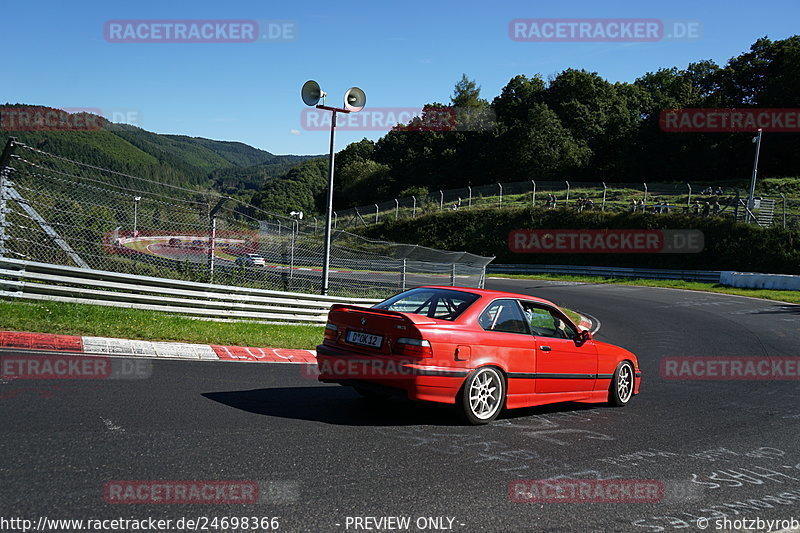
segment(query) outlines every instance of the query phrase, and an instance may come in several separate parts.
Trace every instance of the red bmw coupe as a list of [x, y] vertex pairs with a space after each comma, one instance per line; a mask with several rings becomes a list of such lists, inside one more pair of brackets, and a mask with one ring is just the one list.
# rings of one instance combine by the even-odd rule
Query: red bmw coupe
[[369, 308], [336, 304], [330, 310], [323, 341], [317, 348], [320, 381], [351, 386], [365, 397], [378, 398], [404, 392], [410, 399], [456, 404], [470, 424], [484, 424], [494, 420], [502, 410], [560, 402], [608, 403], [623, 407], [638, 392], [641, 380], [637, 357], [623, 348], [594, 340], [590, 332], [579, 328], [554, 303], [530, 296], [480, 289], [427, 286], [407, 290]]

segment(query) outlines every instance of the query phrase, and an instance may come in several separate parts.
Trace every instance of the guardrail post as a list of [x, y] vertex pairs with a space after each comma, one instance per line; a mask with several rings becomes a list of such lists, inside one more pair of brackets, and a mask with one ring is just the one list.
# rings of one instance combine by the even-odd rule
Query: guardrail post
[[605, 209], [606, 198], [607, 192], [607, 187], [605, 182], [602, 182], [603, 187], [603, 191], [602, 204], [601, 211], [604, 211]]
[[401, 290], [406, 290], [406, 281], [407, 263], [407, 259], [403, 257], [402, 261], [401, 278]]
[[535, 205], [536, 186], [536, 182], [533, 180], [531, 180], [532, 186], [532, 207], [536, 206]]
[[570, 189], [570, 185], [568, 181], [565, 181], [566, 185], [566, 192], [565, 207], [568, 207], [569, 197]]
[[502, 208], [503, 193], [503, 188], [501, 183], [498, 183], [499, 191], [499, 203], [498, 207], [501, 208]]
[[417, 201], [415, 196], [412, 196], [413, 203], [412, 212], [412, 218], [415, 218], [416, 214], [416, 205]]
[[0, 257], [5, 257], [6, 253], [6, 224], [7, 190], [7, 179], [10, 177], [11, 171], [9, 164], [12, 155], [17, 147], [15, 145], [16, 137], [10, 137], [7, 142], [0, 157]]

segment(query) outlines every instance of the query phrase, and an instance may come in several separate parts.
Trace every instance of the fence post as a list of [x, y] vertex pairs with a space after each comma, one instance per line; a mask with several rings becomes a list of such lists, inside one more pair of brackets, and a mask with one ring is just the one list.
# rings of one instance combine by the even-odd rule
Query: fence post
[[691, 202], [692, 188], [690, 184], [688, 183], [687, 182], [688, 193], [687, 204], [687, 208], [690, 207], [691, 207]]
[[452, 263], [451, 270], [451, 286], [456, 286], [456, 263]]
[[407, 259], [403, 257], [402, 261], [401, 280], [401, 290], [406, 290], [406, 281], [407, 263]]
[[783, 227], [785, 230], [786, 226], [786, 198], [784, 193], [781, 193], [782, 201], [783, 206], [782, 204], [783, 210], [782, 208], [783, 214]]
[[5, 218], [7, 203], [7, 179], [10, 178], [11, 170], [9, 164], [11, 157], [15, 150], [16, 137], [10, 137], [7, 142], [0, 157], [0, 257], [6, 256], [6, 222]]
[[375, 216], [375, 222], [377, 225], [378, 221], [379, 213], [379, 209], [378, 204], [375, 204], [376, 209]]
[[399, 218], [399, 202], [397, 198], [394, 199], [396, 205], [395, 220], [398, 220]]
[[415, 196], [412, 196], [413, 203], [412, 212], [412, 218], [415, 218], [416, 212], [416, 203], [417, 201]]
[[644, 206], [642, 206], [646, 209], [647, 202], [648, 188], [646, 183], [644, 182], [643, 181], [644, 191]]
[[439, 190], [440, 194], [440, 211], [444, 210], [443, 209], [443, 191], [441, 190]]
[[605, 209], [606, 198], [607, 192], [607, 187], [605, 182], [602, 182], [603, 188], [603, 194], [601, 211], [604, 211]]
[[499, 208], [502, 208], [503, 192], [503, 188], [501, 183], [496, 184], [499, 186]]
[[468, 208], [471, 208], [472, 200], [472, 190], [471, 186], [468, 186], [469, 197], [468, 198]]
[[314, 233], [316, 236], [317, 230], [317, 217], [312, 217], [314, 221]]
[[282, 231], [282, 227], [281, 222], [279, 218], [276, 218], [278, 229], [278, 235], [281, 236]]
[[535, 205], [536, 184], [537, 183], [533, 180], [531, 180], [532, 186], [532, 207], [536, 206]]
[[337, 227], [338, 221], [338, 216], [337, 212], [334, 211], [333, 213], [334, 217], [334, 229], [338, 228]]
[[566, 185], [566, 192], [565, 207], [568, 207], [569, 197], [570, 189], [570, 185], [568, 181], [565, 181]]

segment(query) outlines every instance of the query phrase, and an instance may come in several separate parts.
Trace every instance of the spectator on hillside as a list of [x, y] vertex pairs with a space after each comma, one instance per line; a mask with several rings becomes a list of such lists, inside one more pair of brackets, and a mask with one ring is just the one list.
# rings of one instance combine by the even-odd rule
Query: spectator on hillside
[[715, 201], [712, 206], [712, 213], [715, 217], [719, 215], [721, 210], [721, 206], [718, 200], [715, 200]]
[[585, 207], [587, 210], [591, 210], [594, 208], [594, 204], [592, 200], [587, 198]]
[[636, 212], [637, 208], [637, 203], [635, 199], [632, 199], [630, 205], [631, 212]]
[[705, 217], [709, 216], [710, 212], [710, 204], [707, 200], [703, 205], [702, 215]]
[[721, 186], [718, 186], [715, 190], [714, 194], [719, 196], [724, 194], [723, 190]]
[[698, 200], [696, 200], [692, 207], [692, 214], [695, 215], [699, 215], [700, 213], [700, 208], [701, 208], [700, 204]]

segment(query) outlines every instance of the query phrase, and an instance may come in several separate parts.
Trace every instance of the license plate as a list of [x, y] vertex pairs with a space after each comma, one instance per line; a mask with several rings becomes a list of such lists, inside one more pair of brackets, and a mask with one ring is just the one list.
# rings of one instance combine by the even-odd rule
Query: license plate
[[347, 332], [346, 340], [351, 343], [374, 348], [380, 348], [382, 343], [383, 338], [382, 336], [353, 331], [352, 330]]

